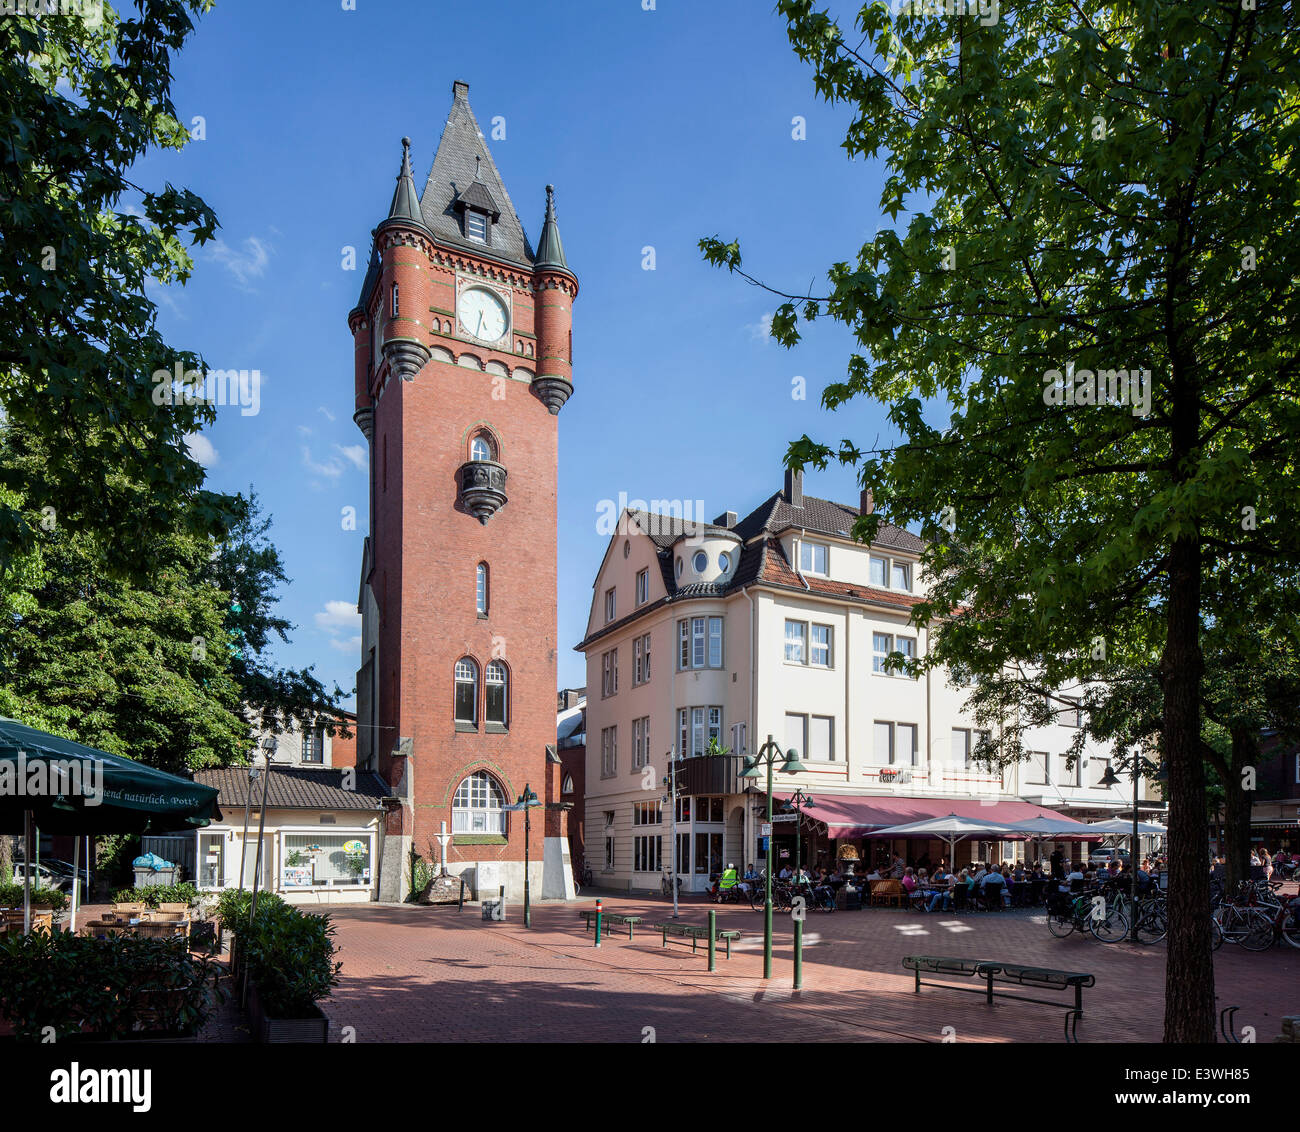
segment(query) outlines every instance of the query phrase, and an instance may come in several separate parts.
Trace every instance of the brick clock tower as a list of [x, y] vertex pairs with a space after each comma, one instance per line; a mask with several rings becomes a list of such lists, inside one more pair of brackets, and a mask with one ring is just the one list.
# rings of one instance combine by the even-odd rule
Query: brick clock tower
[[[355, 420], [369, 443], [369, 535], [365, 542], [359, 602], [363, 620], [362, 665], [358, 674], [358, 765], [380, 772], [397, 795], [379, 853], [381, 899], [401, 899], [410, 889], [410, 850], [436, 862], [444, 822], [447, 869], [465, 875], [477, 892], [523, 894], [525, 814], [505, 810], [530, 786], [542, 804], [554, 798], [557, 604], [557, 415], [571, 394], [571, 309], [579, 285], [564, 256], [549, 185], [539, 242], [531, 245], [469, 105], [467, 83], [455, 82], [451, 109], [422, 193], [417, 195], [407, 138], [389, 214], [374, 231], [371, 257], [358, 302], [348, 317], [355, 353]], [[532, 896], [572, 894], [571, 875], [559, 814], [531, 809], [530, 880]]]

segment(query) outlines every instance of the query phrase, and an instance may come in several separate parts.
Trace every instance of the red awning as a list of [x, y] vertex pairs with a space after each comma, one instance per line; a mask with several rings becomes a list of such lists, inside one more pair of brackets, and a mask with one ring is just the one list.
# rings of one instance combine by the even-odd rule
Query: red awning
[[932, 797], [833, 795], [818, 791], [813, 804], [802, 807], [805, 815], [825, 826], [829, 838], [861, 837], [877, 829], [953, 814], [1005, 824], [1044, 816], [1069, 822], [1064, 815], [1042, 806], [1018, 800], [957, 799], [948, 797]]

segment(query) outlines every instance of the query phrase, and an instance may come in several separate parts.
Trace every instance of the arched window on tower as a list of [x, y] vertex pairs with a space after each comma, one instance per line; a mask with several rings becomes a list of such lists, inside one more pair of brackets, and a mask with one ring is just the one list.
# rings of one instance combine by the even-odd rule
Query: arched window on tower
[[480, 562], [476, 568], [476, 610], [479, 616], [487, 616], [489, 607], [489, 570], [486, 562]]
[[478, 717], [478, 666], [472, 658], [464, 657], [456, 662], [455, 669], [454, 721], [458, 724], [463, 724], [477, 727]]
[[470, 443], [470, 460], [475, 461], [496, 461], [496, 455], [495, 446], [487, 433], [481, 432], [475, 434]]
[[504, 794], [493, 778], [485, 771], [477, 771], [464, 779], [457, 788], [452, 805], [452, 834], [505, 834]]
[[485, 673], [485, 720], [489, 727], [507, 728], [508, 723], [507, 713], [508, 701], [508, 676], [505, 664], [499, 661], [495, 661], [487, 665]]

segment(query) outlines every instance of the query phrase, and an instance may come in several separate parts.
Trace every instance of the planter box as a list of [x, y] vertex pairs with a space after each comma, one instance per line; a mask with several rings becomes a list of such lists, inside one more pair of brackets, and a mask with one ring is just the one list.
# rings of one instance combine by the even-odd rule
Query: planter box
[[296, 1043], [325, 1044], [328, 1039], [328, 1018], [317, 1008], [313, 1007], [314, 1016], [296, 1019], [279, 1019], [268, 1017], [262, 1007], [255, 983], [250, 980], [248, 994], [248, 1005], [249, 1017], [258, 1041], [265, 1044], [281, 1044]]

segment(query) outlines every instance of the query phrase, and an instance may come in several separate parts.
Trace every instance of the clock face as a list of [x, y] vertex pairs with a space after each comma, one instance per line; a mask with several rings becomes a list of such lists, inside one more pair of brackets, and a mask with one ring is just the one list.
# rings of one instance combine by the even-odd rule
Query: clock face
[[466, 289], [461, 293], [458, 304], [458, 317], [463, 330], [482, 341], [493, 342], [504, 336], [507, 328], [508, 314], [505, 305], [496, 295], [484, 289], [475, 287]]

